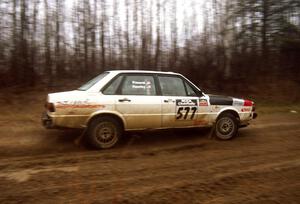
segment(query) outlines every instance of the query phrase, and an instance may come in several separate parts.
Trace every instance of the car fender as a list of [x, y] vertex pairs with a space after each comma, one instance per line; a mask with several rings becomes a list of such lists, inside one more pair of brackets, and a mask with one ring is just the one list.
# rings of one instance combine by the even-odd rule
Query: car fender
[[122, 115], [118, 112], [117, 111], [105, 110], [99, 110], [97, 111], [92, 113], [86, 121], [85, 125], [86, 123], [86, 127], [87, 126], [89, 122], [90, 122], [92, 118], [103, 115], [107, 114], [109, 115], [113, 115], [119, 118], [119, 120], [120, 118], [123, 124], [125, 130], [127, 126], [127, 125], [126, 121]]
[[240, 118], [240, 117], [238, 109], [233, 106], [227, 106], [222, 108], [221, 108], [217, 114], [215, 120], [216, 121], [219, 116], [226, 111], [231, 111], [235, 112], [238, 117], [239, 120]]

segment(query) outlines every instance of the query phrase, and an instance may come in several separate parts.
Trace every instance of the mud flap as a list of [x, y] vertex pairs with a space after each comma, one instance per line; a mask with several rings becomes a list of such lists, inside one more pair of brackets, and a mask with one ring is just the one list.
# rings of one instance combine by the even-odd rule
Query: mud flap
[[212, 123], [214, 124], [212, 125], [211, 130], [208, 137], [209, 139], [213, 139], [215, 136], [214, 132], [215, 134], [216, 123]]
[[54, 128], [52, 119], [51, 119], [47, 113], [48, 112], [43, 112], [41, 118], [41, 122], [44, 127], [48, 129], [50, 129]]
[[85, 128], [82, 132], [80, 136], [79, 134], [79, 138], [78, 136], [74, 141], [74, 144], [79, 147], [82, 147], [80, 146], [85, 145], [86, 141], [85, 143], [85, 137], [87, 130], [87, 128]]

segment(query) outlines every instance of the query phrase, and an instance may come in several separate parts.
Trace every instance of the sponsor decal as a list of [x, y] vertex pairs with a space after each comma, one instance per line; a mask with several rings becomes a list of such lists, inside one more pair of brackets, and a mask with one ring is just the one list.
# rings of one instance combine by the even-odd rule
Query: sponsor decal
[[251, 108], [243, 108], [242, 107], [241, 112], [250, 112], [251, 110]]
[[193, 120], [197, 117], [195, 117], [197, 110], [197, 99], [177, 99], [176, 102], [176, 120]]
[[135, 89], [150, 89], [152, 88], [151, 83], [150, 81], [132, 81], [132, 88]]
[[179, 106], [197, 106], [197, 100], [195, 99], [177, 99], [176, 101], [176, 105]]
[[199, 106], [208, 106], [208, 103], [206, 99], [200, 99], [199, 102]]
[[57, 108], [104, 108], [105, 106], [103, 105], [91, 102], [90, 102], [87, 100], [83, 101], [67, 101], [57, 102], [56, 107]]
[[243, 106], [244, 105], [244, 101], [242, 100], [234, 99], [233, 102], [233, 106]]

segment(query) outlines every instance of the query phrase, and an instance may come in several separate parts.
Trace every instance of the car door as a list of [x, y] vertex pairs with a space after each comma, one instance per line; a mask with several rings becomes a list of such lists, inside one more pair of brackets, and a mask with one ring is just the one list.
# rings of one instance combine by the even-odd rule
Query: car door
[[196, 126], [199, 108], [198, 106], [199, 98], [193, 90], [180, 76], [172, 75], [158, 75], [158, 79], [162, 95], [162, 127], [166, 128], [181, 127], [191, 127]]
[[150, 74], [138, 74], [131, 73], [127, 74], [123, 74], [121, 80], [120, 85], [116, 91], [115, 100], [115, 110], [119, 112], [124, 118], [126, 122], [126, 129], [138, 129], [157, 128], [161, 128], [161, 101], [160, 96], [157, 95], [157, 88], [156, 88], [154, 76]]

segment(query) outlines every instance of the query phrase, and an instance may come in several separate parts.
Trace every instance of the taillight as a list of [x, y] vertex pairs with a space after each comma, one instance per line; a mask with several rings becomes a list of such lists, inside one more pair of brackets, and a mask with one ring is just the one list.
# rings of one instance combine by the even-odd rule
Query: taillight
[[55, 112], [55, 107], [53, 103], [46, 102], [45, 107], [49, 112]]
[[244, 106], [252, 106], [253, 104], [253, 102], [249, 100], [244, 100]]

